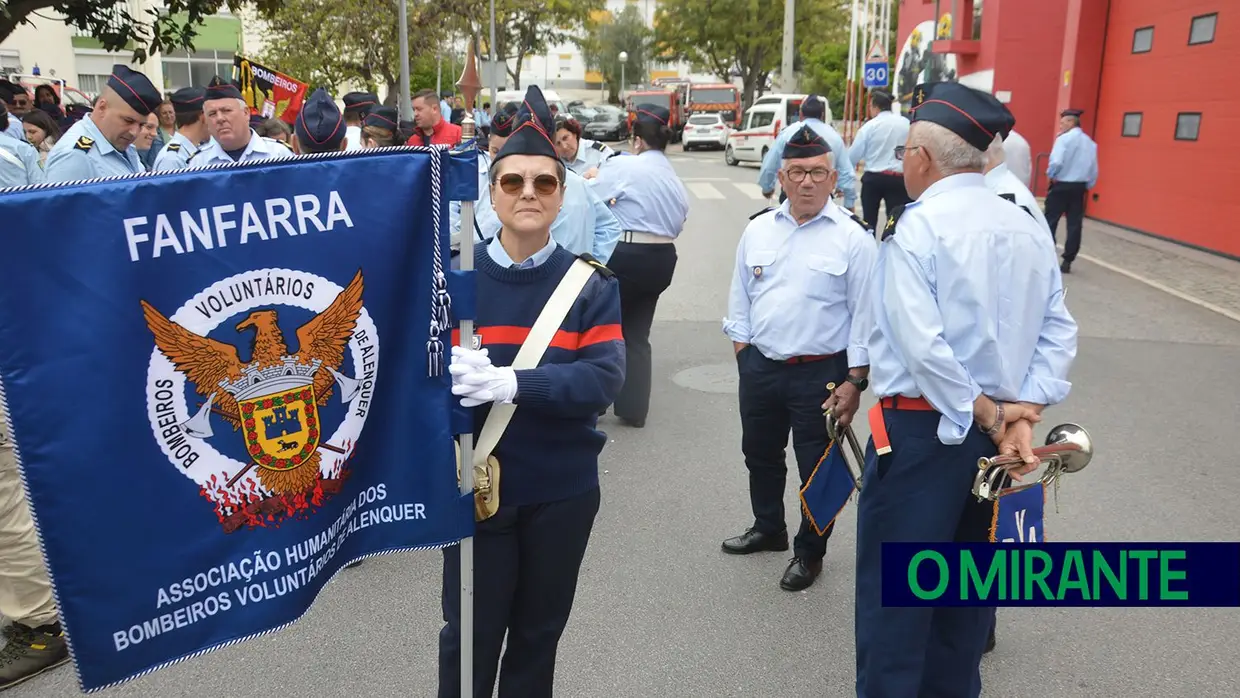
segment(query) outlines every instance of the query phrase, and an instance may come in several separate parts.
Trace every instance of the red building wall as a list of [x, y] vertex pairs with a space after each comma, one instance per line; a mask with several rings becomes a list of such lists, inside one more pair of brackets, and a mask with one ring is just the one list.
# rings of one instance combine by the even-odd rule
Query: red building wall
[[[1240, 256], [1240, 234], [1234, 221], [1240, 220], [1240, 93], [1240, 3], [1233, 0], [1111, 0], [1094, 136], [1099, 150], [1099, 180], [1086, 210], [1091, 217], [1230, 255]], [[1187, 45], [1192, 17], [1218, 12], [1214, 42], [1206, 44]], [[1176, 119], [1179, 112], [1200, 112], [1202, 116], [1198, 141], [1175, 140]], [[1154, 26], [1152, 51], [1132, 54], [1135, 29]], [[1142, 112], [1140, 136], [1122, 137], [1123, 113]]]

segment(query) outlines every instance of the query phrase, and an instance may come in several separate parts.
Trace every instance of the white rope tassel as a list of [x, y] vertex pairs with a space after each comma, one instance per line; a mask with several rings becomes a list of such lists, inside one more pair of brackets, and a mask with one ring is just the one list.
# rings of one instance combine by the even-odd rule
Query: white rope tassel
[[436, 153], [432, 160], [432, 205], [434, 230], [432, 254], [433, 266], [431, 318], [427, 345], [428, 359], [428, 377], [442, 376], [445, 357], [444, 343], [440, 336], [442, 332], [448, 332], [451, 326], [450, 311], [450, 300], [447, 290], [446, 278], [442, 266], [440, 240], [440, 202], [442, 193], [441, 180], [441, 153]]

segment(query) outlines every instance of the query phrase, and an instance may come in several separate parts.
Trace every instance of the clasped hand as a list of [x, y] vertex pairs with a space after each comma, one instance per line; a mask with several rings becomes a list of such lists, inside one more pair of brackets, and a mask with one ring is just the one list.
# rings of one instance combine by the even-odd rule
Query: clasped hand
[[461, 405], [467, 407], [478, 406], [489, 402], [504, 403], [513, 403], [517, 392], [517, 380], [514, 369], [510, 367], [496, 367], [491, 364], [487, 349], [476, 350], [453, 345], [449, 372], [452, 378], [452, 393], [460, 398]]
[[[1029, 473], [1036, 469], [1041, 462], [1033, 452], [1033, 425], [1041, 421], [1041, 416], [1033, 406], [1021, 403], [1003, 403], [1003, 423], [995, 434], [990, 436], [998, 447], [1000, 456], [1017, 456], [1024, 462], [1019, 465], [1010, 466], [1007, 470], [1012, 479], [1018, 482], [1022, 481], [1021, 476]], [[997, 412], [990, 421], [992, 425], [998, 418]]]

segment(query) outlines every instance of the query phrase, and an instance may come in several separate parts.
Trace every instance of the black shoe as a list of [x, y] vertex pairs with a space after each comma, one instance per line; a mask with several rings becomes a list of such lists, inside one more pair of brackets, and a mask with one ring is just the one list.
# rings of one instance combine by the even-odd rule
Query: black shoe
[[1072, 261], [1065, 260], [1061, 262], [1060, 270], [1061, 268], [1061, 273], [1066, 274], [1070, 273]]
[[777, 552], [789, 550], [787, 530], [776, 534], [765, 534], [750, 528], [742, 535], [725, 540], [721, 547], [723, 552], [736, 555], [744, 555], [764, 551], [773, 551]]
[[779, 586], [786, 591], [798, 591], [806, 589], [813, 584], [822, 571], [822, 560], [806, 561], [799, 558], [793, 558], [780, 581]]
[[624, 417], [617, 415], [621, 421], [623, 423], [633, 428], [644, 428], [646, 422], [645, 418], [639, 419], [633, 419]]
[[995, 648], [996, 642], [995, 629], [993, 625], [990, 629], [987, 642], [984, 650], [984, 654], [992, 652]]

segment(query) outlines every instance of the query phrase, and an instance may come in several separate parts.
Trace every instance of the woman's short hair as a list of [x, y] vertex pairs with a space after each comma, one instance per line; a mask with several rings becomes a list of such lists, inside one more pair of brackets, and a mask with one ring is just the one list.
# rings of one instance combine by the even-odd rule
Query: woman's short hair
[[668, 126], [661, 124], [655, 124], [648, 121], [636, 120], [633, 126], [633, 134], [637, 137], [641, 138], [648, 147], [655, 150], [663, 151], [671, 140], [672, 132]]
[[565, 130], [571, 133], [579, 139], [581, 138], [583, 132], [580, 124], [574, 120], [572, 120], [565, 118], [561, 118], [556, 121], [555, 129], [557, 133], [561, 130]]
[[292, 136], [292, 130], [287, 123], [279, 119], [273, 118], [262, 121], [255, 129], [258, 135], [272, 138], [276, 138], [281, 131], [287, 136]]
[[380, 147], [385, 147], [392, 146], [397, 144], [397, 133], [389, 129], [373, 126], [364, 126], [362, 130], [363, 137], [374, 141]]

